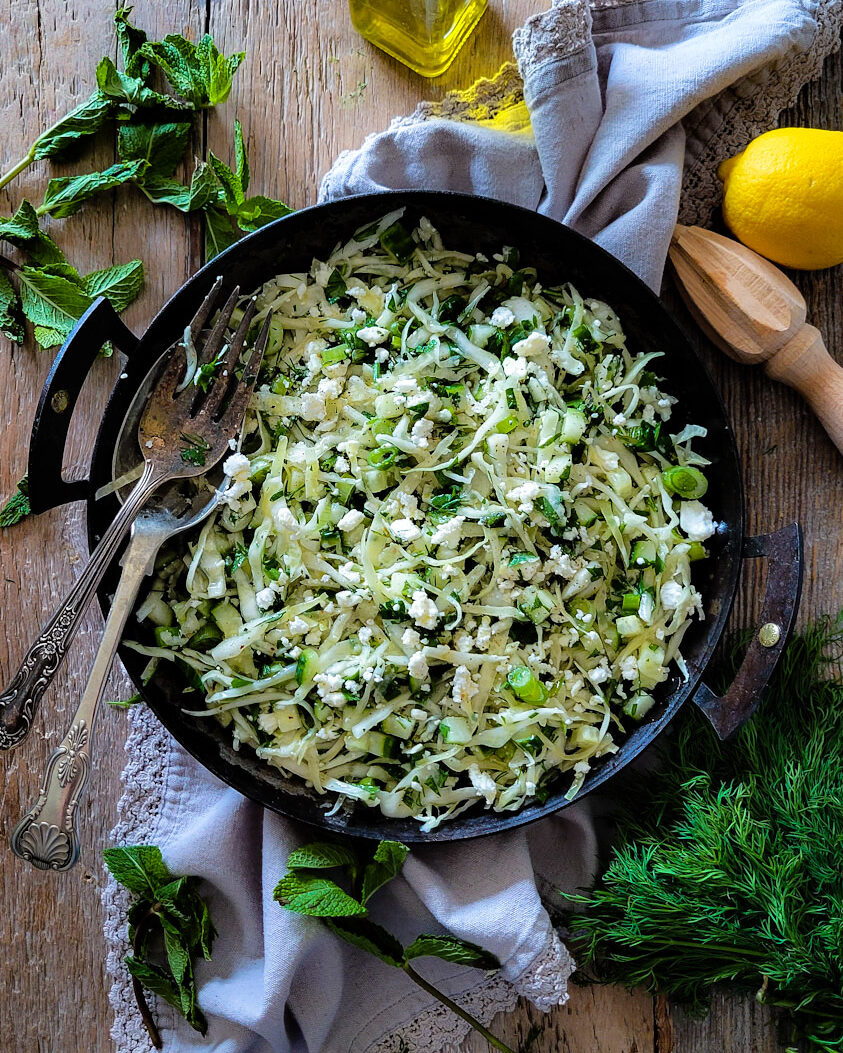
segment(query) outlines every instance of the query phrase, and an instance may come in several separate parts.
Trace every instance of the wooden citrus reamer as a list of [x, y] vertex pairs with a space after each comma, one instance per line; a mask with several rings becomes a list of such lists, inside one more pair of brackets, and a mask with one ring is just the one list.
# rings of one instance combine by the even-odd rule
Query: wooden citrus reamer
[[817, 328], [806, 322], [806, 302], [797, 288], [775, 265], [740, 243], [701, 227], [676, 225], [668, 253], [679, 281], [680, 290], [692, 314], [713, 342], [735, 360], [747, 365], [763, 364], [766, 374], [796, 389], [809, 403], [838, 449], [843, 453], [843, 368], [832, 359]]

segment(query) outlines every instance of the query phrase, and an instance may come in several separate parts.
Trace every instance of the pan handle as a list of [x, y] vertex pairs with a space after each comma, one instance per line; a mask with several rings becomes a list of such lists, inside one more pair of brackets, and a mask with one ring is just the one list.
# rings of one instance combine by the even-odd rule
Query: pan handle
[[743, 551], [744, 558], [766, 557], [768, 561], [766, 590], [760, 618], [760, 627], [754, 635], [740, 668], [725, 694], [719, 697], [704, 683], [700, 683], [692, 699], [706, 716], [721, 740], [727, 739], [749, 719], [757, 707], [790, 636], [799, 604], [803, 574], [803, 545], [801, 528], [797, 522], [775, 532], [746, 538]]
[[62, 466], [67, 436], [74, 408], [87, 376], [103, 345], [109, 341], [128, 357], [132, 357], [140, 341], [120, 319], [111, 304], [100, 296], [79, 320], [62, 347], [45, 382], [36, 412], [30, 442], [28, 465], [29, 497], [32, 511], [39, 513], [68, 502], [84, 499], [88, 495], [89, 480], [67, 481], [62, 477]]

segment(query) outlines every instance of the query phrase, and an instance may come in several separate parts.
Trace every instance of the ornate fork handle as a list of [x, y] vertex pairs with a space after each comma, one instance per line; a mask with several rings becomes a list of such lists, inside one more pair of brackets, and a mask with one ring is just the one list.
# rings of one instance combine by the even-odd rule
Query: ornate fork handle
[[102, 537], [85, 569], [58, 610], [44, 628], [24, 658], [20, 668], [5, 691], [0, 696], [0, 750], [8, 750], [20, 744], [29, 733], [39, 701], [50, 684], [74, 637], [89, 603], [107, 568], [113, 559], [129, 526], [152, 492], [163, 479], [147, 461], [139, 481]]
[[49, 758], [37, 801], [15, 828], [10, 839], [13, 852], [39, 869], [63, 871], [73, 866], [79, 856], [79, 841], [76, 822], [77, 805], [91, 768], [92, 735], [98, 707], [112, 661], [140, 584], [168, 531], [152, 530], [134, 535], [124, 558], [123, 570], [81, 701], [65, 737]]

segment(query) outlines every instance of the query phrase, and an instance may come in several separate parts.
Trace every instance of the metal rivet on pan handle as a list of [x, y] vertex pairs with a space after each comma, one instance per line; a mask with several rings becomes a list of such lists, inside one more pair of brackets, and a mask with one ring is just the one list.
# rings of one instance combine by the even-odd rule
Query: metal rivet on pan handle
[[781, 627], [776, 623], [770, 622], [763, 625], [760, 629], [758, 635], [759, 642], [765, 647], [770, 648], [774, 647], [780, 641], [782, 633]]

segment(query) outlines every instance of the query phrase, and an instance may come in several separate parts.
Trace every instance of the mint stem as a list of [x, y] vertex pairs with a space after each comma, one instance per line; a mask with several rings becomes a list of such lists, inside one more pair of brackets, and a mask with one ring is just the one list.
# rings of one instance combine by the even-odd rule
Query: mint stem
[[5, 186], [20, 173], [26, 169], [35, 159], [34, 147], [30, 149], [29, 153], [3, 175], [0, 179], [0, 190]]
[[[149, 1035], [150, 1040], [155, 1049], [163, 1050], [163, 1042], [156, 1024], [146, 999], [143, 987], [139, 979], [132, 975], [133, 992], [145, 1027]], [[133, 943], [133, 954], [138, 957], [143, 935], [157, 913], [156, 905], [148, 909], [146, 914], [141, 918], [136, 927]]]
[[512, 1049], [499, 1039], [474, 1017], [427, 981], [411, 967], [409, 963], [405, 963], [402, 968], [412, 980], [425, 991], [434, 997], [464, 1020], [488, 1041], [492, 1047], [503, 1053], [516, 1053]]

